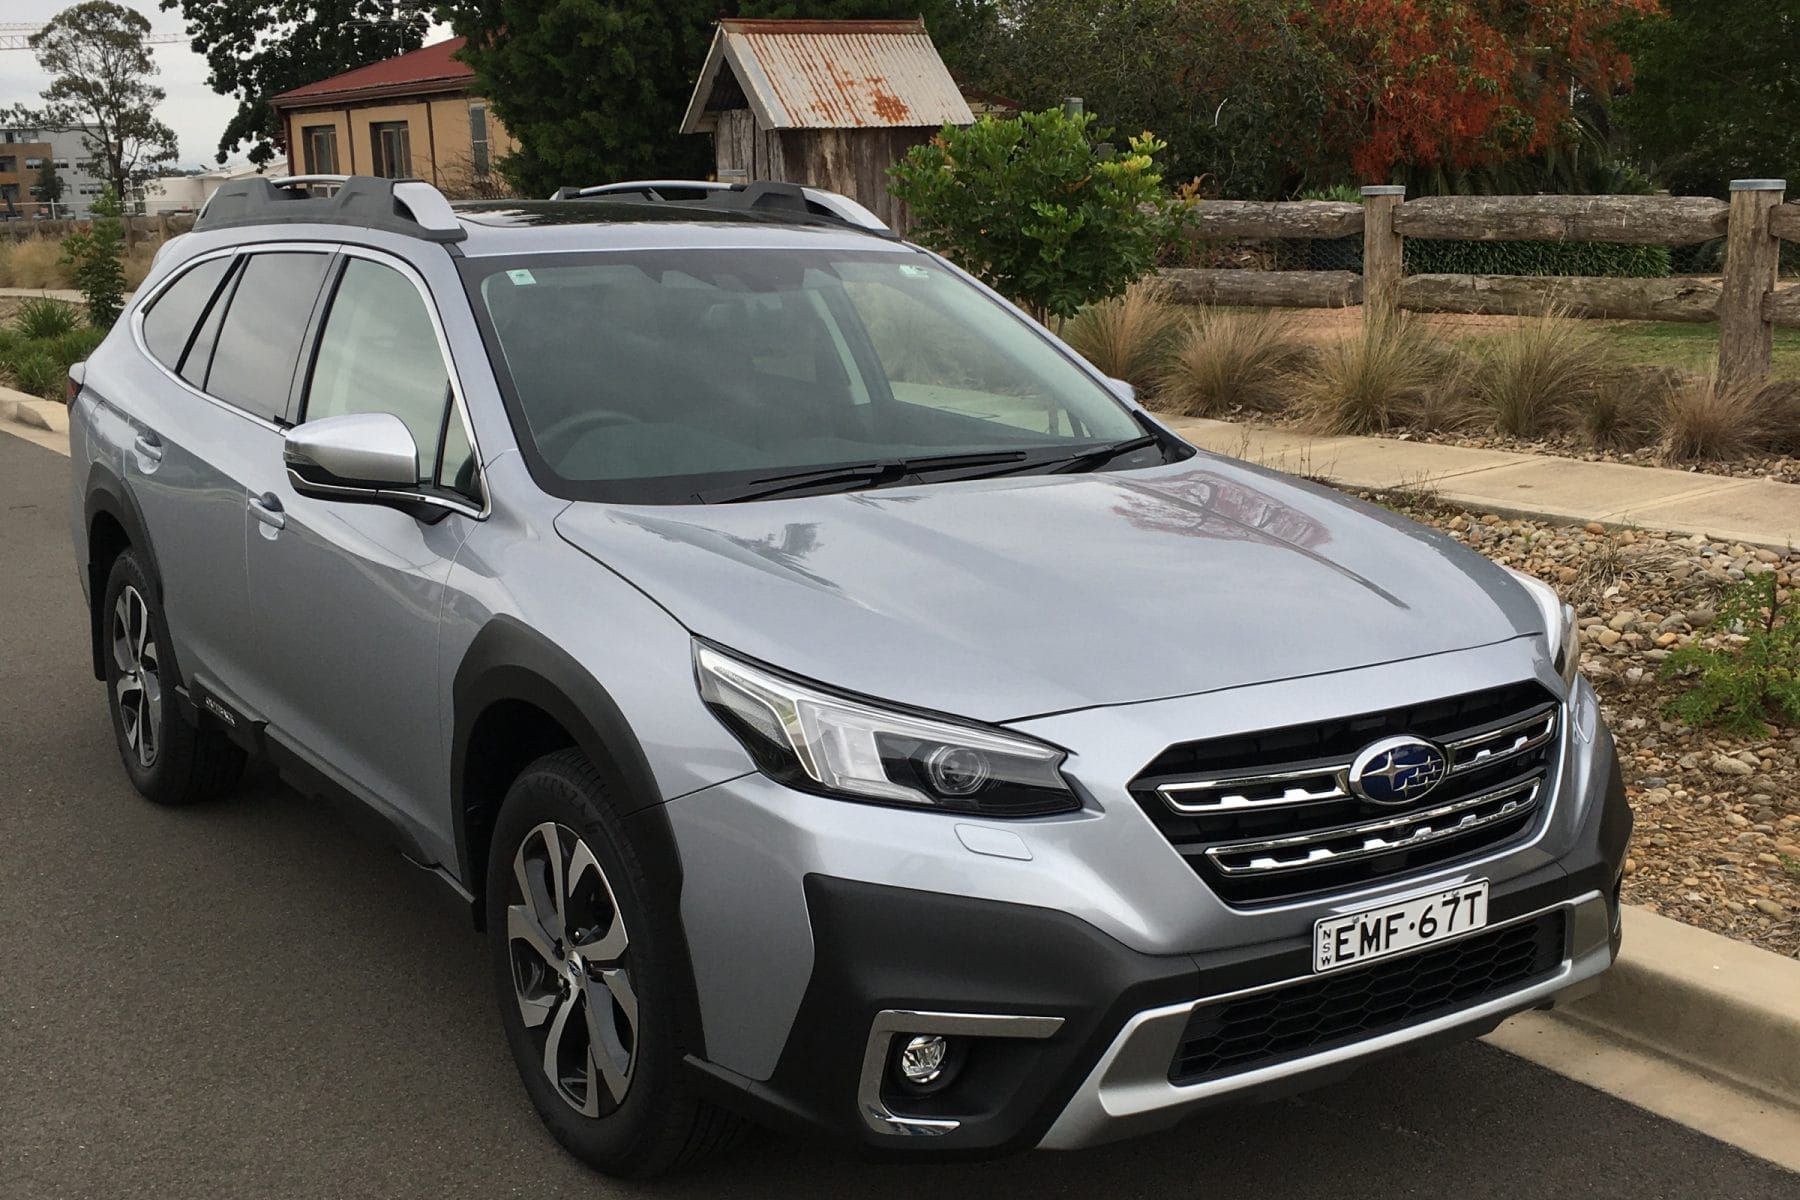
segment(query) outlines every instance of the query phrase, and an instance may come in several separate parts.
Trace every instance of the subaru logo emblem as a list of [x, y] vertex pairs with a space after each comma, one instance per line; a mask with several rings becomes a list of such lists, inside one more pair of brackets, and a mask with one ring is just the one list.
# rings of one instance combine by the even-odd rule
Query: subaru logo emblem
[[1364, 748], [1355, 758], [1346, 778], [1351, 792], [1373, 803], [1384, 805], [1403, 805], [1422, 798], [1434, 789], [1447, 774], [1448, 762], [1445, 753], [1437, 746], [1416, 737], [1396, 736], [1378, 741]]

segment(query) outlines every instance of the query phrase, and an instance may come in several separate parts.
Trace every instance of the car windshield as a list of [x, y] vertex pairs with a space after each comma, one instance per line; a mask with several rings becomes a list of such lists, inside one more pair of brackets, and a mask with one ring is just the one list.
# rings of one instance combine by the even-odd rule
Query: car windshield
[[[1033, 328], [933, 259], [912, 250], [848, 251], [767, 248], [596, 252], [465, 259], [462, 267], [526, 457], [541, 485], [567, 498], [643, 503], [676, 503], [797, 494], [1069, 464], [1090, 469], [1136, 463], [1144, 428], [1114, 395]], [[1115, 463], [1105, 450], [1116, 443], [1124, 447]]]

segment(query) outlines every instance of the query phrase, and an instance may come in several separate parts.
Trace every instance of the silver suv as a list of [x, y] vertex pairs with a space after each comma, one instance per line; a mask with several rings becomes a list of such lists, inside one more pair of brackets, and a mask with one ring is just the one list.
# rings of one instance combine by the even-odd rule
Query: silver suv
[[1593, 691], [1579, 678], [1572, 615], [1552, 591], [1417, 525], [1319, 486], [1194, 449], [1007, 301], [841, 197], [786, 185], [633, 184], [532, 201], [451, 205], [425, 183], [353, 179], [236, 182], [163, 251], [129, 311], [72, 382], [72, 529], [92, 617], [92, 650], [127, 773], [151, 801], [182, 805], [229, 791], [248, 756], [265, 756], [306, 796], [346, 802], [465, 902], [487, 938], [506, 1033], [528, 1097], [564, 1146], [609, 1173], [650, 1176], [724, 1143], [746, 1119], [832, 1135], [879, 1155], [938, 1157], [1089, 1144], [1166, 1127], [1211, 1102], [1315, 1085], [1395, 1048], [1473, 1035], [1591, 985], [1617, 953], [1619, 876], [1631, 818]]

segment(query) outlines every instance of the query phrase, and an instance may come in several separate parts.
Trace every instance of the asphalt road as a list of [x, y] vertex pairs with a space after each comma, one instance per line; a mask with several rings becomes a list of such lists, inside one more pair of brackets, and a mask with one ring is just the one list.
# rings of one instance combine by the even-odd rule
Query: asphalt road
[[1042, 1153], [977, 1166], [874, 1166], [792, 1139], [758, 1136], [714, 1166], [652, 1187], [622, 1187], [569, 1160], [537, 1125], [505, 1054], [475, 935], [439, 900], [436, 885], [390, 852], [361, 843], [337, 817], [260, 778], [232, 801], [198, 810], [161, 811], [135, 796], [116, 759], [100, 687], [89, 675], [81, 599], [68, 543], [65, 458], [0, 433], [0, 1197], [534, 1197], [615, 1195], [880, 1198], [1207, 1196], [1378, 1197], [1800, 1198], [1800, 1177], [1481, 1044], [1393, 1060], [1347, 1083], [1291, 1101], [1218, 1111], [1160, 1137], [1073, 1155]]

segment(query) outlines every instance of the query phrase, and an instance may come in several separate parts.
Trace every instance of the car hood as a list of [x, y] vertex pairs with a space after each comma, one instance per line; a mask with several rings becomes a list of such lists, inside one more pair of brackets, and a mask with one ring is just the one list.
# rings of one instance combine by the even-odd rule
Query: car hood
[[555, 521], [563, 538], [637, 586], [696, 634], [761, 661], [839, 688], [988, 721], [1196, 693], [1466, 649], [1541, 631], [1542, 619], [1526, 591], [1485, 558], [1424, 527], [1322, 487], [1202, 453], [1178, 464], [1138, 471], [1002, 478], [712, 506], [570, 505]]

